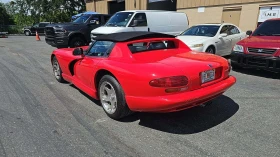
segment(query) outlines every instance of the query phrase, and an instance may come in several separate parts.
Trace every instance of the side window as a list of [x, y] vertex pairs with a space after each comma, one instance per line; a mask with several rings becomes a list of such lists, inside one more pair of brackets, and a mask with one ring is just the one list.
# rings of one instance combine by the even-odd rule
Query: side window
[[101, 23], [101, 16], [92, 16], [90, 20], [90, 23], [94, 25], [100, 25]]
[[35, 24], [32, 26], [36, 28], [39, 27], [39, 24], [37, 23], [38, 24]]
[[229, 26], [228, 25], [224, 25], [226, 26], [223, 26], [220, 32], [220, 34], [224, 33], [228, 34], [228, 30]]
[[[133, 18], [129, 26], [134, 26], [135, 28], [135, 26], [140, 27], [143, 26], [141, 27], [146, 26], [147, 26], [147, 22], [146, 15], [145, 13], [137, 13]], [[136, 23], [134, 22], [137, 21]]]
[[108, 55], [111, 51], [113, 44], [113, 42], [109, 41], [96, 41], [93, 45], [89, 50], [86, 55], [89, 56], [103, 57], [108, 56]]
[[40, 22], [39, 27], [44, 27], [49, 24], [47, 23], [41, 23]]
[[157, 41], [145, 42], [141, 42], [128, 44], [128, 47], [132, 53], [136, 53], [140, 52], [149, 51], [159, 50], [168, 49], [175, 49], [176, 47], [175, 43], [173, 42], [175, 41], [171, 41], [167, 40], [168, 41]]
[[232, 25], [229, 29], [229, 34], [231, 35], [235, 34], [239, 34], [240, 33], [237, 27], [233, 26]]

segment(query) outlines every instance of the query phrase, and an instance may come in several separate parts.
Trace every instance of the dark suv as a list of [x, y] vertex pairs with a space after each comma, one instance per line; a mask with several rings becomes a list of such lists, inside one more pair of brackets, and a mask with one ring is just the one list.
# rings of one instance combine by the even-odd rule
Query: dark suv
[[60, 48], [67, 47], [75, 47], [87, 45], [91, 42], [90, 35], [91, 30], [92, 30], [100, 26], [104, 25], [111, 16], [106, 14], [84, 14], [72, 22], [68, 23], [57, 23], [48, 25], [45, 29], [45, 42], [54, 47]]
[[38, 33], [42, 33], [43, 35], [45, 27], [52, 22], [39, 22], [41, 23], [37, 23], [32, 26], [28, 26], [23, 28], [23, 31], [26, 36], [35, 35], [37, 30]]

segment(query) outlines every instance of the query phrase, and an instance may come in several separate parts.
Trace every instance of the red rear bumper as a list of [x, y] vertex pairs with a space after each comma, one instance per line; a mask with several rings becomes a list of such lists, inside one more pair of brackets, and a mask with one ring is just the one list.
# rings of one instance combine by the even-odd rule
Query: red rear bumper
[[232, 76], [230, 76], [230, 77], [215, 84], [196, 90], [182, 93], [164, 96], [154, 97], [140, 97], [126, 96], [126, 100], [129, 107], [132, 111], [157, 112], [172, 112], [182, 110], [196, 106], [211, 100], [221, 95], [236, 82], [236, 78]]

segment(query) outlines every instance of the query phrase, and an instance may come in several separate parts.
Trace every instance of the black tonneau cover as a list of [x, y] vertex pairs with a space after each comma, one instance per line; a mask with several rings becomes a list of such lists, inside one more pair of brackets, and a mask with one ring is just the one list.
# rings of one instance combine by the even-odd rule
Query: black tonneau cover
[[117, 42], [123, 42], [137, 40], [145, 39], [150, 38], [175, 38], [175, 36], [167, 34], [152, 32], [135, 31], [133, 32], [122, 32], [109, 34], [97, 36], [95, 39], [96, 40], [110, 41]]

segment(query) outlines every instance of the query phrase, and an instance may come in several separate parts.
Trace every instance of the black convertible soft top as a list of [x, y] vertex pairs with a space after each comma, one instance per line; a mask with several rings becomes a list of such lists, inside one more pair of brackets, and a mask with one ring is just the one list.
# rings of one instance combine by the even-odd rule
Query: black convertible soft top
[[137, 31], [133, 31], [135, 32], [122, 32], [109, 34], [97, 36], [95, 39], [95, 40], [104, 41], [123, 42], [137, 40], [145, 39], [150, 38], [175, 38], [175, 36], [161, 33], [151, 32]]

